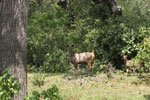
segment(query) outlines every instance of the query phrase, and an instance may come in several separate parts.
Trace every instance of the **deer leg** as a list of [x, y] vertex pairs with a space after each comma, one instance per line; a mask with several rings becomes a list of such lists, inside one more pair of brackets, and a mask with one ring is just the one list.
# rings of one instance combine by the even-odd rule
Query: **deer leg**
[[78, 64], [74, 64], [75, 72], [77, 72]]
[[138, 70], [139, 74], [137, 75], [140, 76], [142, 75], [141, 67], [139, 67]]
[[73, 62], [74, 67], [73, 72], [73, 77], [77, 71], [77, 64], [74, 64]]
[[133, 70], [131, 66], [129, 69], [130, 76], [131, 75], [132, 75]]
[[93, 72], [93, 68], [91, 63], [93, 62], [89, 61], [88, 64], [89, 68], [90, 66], [91, 72]]
[[127, 67], [126, 71], [127, 73], [127, 77], [129, 73], [129, 69]]
[[78, 64], [74, 64], [75, 71], [76, 69], [77, 71]]
[[92, 67], [92, 73], [94, 71], [94, 67], [92, 66], [93, 62], [91, 60], [91, 67], [92, 65], [91, 69]]

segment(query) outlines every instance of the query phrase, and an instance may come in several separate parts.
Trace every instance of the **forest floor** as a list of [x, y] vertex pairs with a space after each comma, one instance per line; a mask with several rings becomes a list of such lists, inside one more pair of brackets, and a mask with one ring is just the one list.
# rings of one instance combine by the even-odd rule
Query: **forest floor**
[[100, 73], [96, 75], [88, 76], [90, 75], [79, 74], [73, 75], [69, 73], [67, 74], [45, 74], [44, 85], [40, 88], [32, 83], [34, 81], [38, 78], [39, 78], [44, 74], [36, 73], [29, 73], [28, 76], [28, 91], [29, 97], [32, 93], [32, 91], [36, 90], [40, 92], [41, 90], [45, 90], [52, 87], [52, 85], [56, 85], [59, 89], [60, 94], [64, 99], [65, 100], [150, 100], [150, 75], [146, 74], [142, 75], [141, 77], [137, 76], [137, 74], [136, 73], [130, 76], [126, 76], [126, 74], [118, 71], [118, 72], [113, 74], [112, 77], [108, 78], [107, 74], [101, 73]]

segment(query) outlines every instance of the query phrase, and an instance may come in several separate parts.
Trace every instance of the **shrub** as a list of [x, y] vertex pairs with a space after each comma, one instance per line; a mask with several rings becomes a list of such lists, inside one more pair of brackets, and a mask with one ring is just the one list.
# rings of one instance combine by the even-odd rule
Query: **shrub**
[[19, 92], [19, 90], [21, 86], [16, 79], [15, 76], [10, 75], [9, 69], [6, 69], [2, 74], [2, 76], [0, 76], [0, 100], [11, 100], [11, 96], [12, 97]]
[[40, 68], [44, 71], [42, 72], [64, 72], [69, 69], [68, 64], [68, 63], [66, 60], [66, 50], [64, 50], [65, 43], [66, 39], [64, 32], [60, 29], [63, 27], [65, 28], [65, 27], [68, 23], [68, 19], [67, 21], [68, 16], [65, 11], [66, 10], [59, 8], [61, 7], [56, 7], [52, 8], [47, 8], [47, 11], [43, 12], [40, 11], [32, 13], [32, 14], [30, 17], [28, 29], [28, 40], [27, 38], [28, 45], [27, 49], [28, 53], [27, 52], [28, 62], [28, 70], [33, 72], [34, 68]]
[[43, 74], [39, 74], [41, 75], [35, 75], [33, 82], [33, 84], [41, 88], [41, 86], [43, 86], [45, 82], [44, 79], [45, 81], [45, 75]]
[[63, 100], [61, 96], [59, 95], [59, 91], [56, 85], [53, 85], [52, 88], [50, 88], [46, 90], [42, 91], [42, 93], [40, 93], [37, 91], [33, 91], [32, 96], [28, 97], [27, 97], [23, 100]]

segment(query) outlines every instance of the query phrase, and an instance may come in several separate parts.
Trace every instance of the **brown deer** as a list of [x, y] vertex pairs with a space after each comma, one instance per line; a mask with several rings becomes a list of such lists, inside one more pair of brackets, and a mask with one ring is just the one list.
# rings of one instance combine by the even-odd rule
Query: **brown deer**
[[127, 55], [123, 55], [124, 62], [126, 66], [126, 68], [127, 76], [129, 73], [129, 71], [131, 71], [133, 67], [133, 62], [130, 60], [128, 60], [128, 55], [126, 54]]
[[126, 54], [127, 55], [123, 55], [124, 63], [125, 61], [127, 76], [130, 70], [131, 72], [132, 70], [132, 68], [135, 67], [140, 73], [139, 75], [141, 76], [141, 69], [140, 69], [142, 65], [142, 63], [137, 61], [136, 59], [130, 60], [128, 60], [128, 55]]
[[92, 63], [94, 59], [95, 55], [94, 53], [94, 49], [93, 48], [92, 52], [88, 52], [78, 53], [73, 54], [72, 49], [73, 45], [66, 45], [68, 46], [69, 54], [69, 58], [71, 62], [74, 66], [74, 67], [77, 71], [78, 64], [80, 64], [87, 63], [91, 70], [91, 72], [93, 72], [93, 68]]

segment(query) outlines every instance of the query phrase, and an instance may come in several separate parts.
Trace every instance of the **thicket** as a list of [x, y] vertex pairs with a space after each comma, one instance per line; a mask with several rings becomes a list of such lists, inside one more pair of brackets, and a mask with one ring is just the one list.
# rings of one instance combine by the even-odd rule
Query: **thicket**
[[74, 52], [78, 52], [91, 51], [94, 47], [96, 57], [94, 63], [95, 71], [101, 71], [110, 61], [117, 68], [121, 69], [123, 64], [122, 54], [128, 54], [130, 58], [134, 58], [138, 60], [143, 66], [144, 71], [148, 71], [150, 67], [150, 62], [149, 58], [150, 54], [150, 44], [149, 46], [150, 40], [150, 5], [149, 7], [150, 1], [148, 0], [118, 0], [118, 1], [122, 8], [123, 14], [122, 16], [118, 16], [110, 15], [109, 9], [103, 3], [99, 4], [95, 4], [90, 0], [71, 0], [72, 9], [75, 15], [73, 23], [70, 19], [68, 12], [64, 9], [55, 4], [57, 2], [49, 1], [43, 1], [40, 6], [35, 0], [30, 0], [29, 26], [28, 27], [28, 70], [31, 71], [40, 69], [45, 72], [65, 72], [71, 69], [71, 65], [68, 58], [68, 51], [66, 45], [69, 44], [74, 44], [75, 46], [73, 49]]

